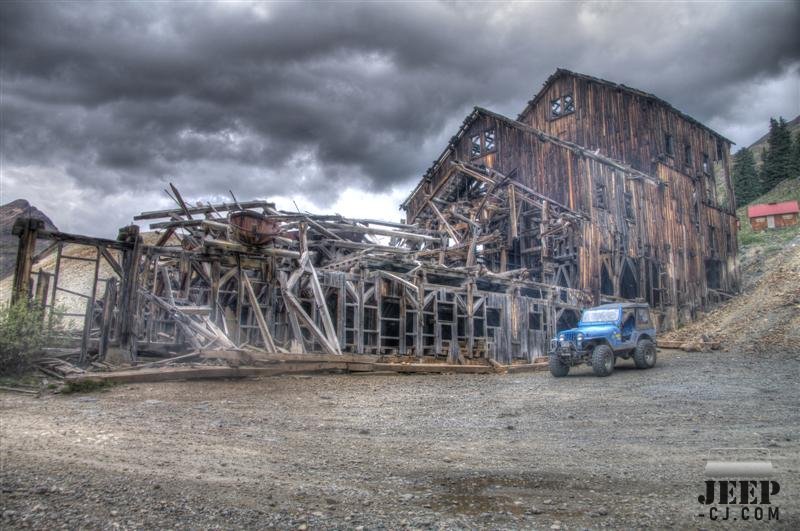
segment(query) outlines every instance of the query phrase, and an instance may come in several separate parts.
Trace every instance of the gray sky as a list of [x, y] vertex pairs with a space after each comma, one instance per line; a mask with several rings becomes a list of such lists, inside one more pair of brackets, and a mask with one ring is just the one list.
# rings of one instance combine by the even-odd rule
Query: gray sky
[[294, 200], [302, 209], [399, 220], [398, 205], [476, 104], [515, 117], [558, 66], [650, 91], [744, 147], [765, 133], [770, 116], [792, 118], [800, 112], [800, 2], [702, 3], [698, 4], [537, 3], [519, 4], [479, 3], [337, 4], [229, 2], [177, 3], [0, 2], [0, 51], [1, 202], [24, 197], [48, 214], [61, 230], [111, 237], [139, 211], [172, 207], [162, 189], [172, 180], [189, 200], [225, 200], [230, 188], [241, 198], [269, 198], [288, 210]]

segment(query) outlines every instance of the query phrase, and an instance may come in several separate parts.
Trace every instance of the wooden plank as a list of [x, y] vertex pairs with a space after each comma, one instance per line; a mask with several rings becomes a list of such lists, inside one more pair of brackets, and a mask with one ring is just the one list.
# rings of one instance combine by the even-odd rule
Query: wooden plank
[[367, 227], [359, 225], [354, 225], [338, 223], [325, 222], [325, 227], [335, 230], [385, 236], [390, 236], [415, 241], [439, 242], [439, 238], [431, 236], [413, 233], [405, 231], [400, 231], [385, 229], [381, 229], [373, 227]]
[[506, 365], [504, 366], [506, 370], [509, 374], [528, 372], [549, 371], [549, 363], [532, 363], [530, 364], [518, 364]]
[[462, 365], [435, 363], [415, 363], [411, 364], [393, 363], [375, 363], [372, 365], [375, 371], [386, 371], [408, 373], [448, 373], [471, 374], [490, 374], [495, 372], [493, 367], [486, 365]]

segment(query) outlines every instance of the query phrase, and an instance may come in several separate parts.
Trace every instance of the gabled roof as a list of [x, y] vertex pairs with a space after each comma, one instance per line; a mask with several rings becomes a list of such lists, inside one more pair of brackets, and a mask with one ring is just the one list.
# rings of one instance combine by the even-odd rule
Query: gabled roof
[[748, 206], [748, 218], [761, 217], [773, 215], [790, 214], [800, 212], [800, 208], [798, 205], [798, 201], [794, 200], [792, 201], [788, 201], [776, 203], [760, 204]]
[[651, 181], [655, 181], [654, 177], [635, 169], [620, 161], [601, 155], [594, 151], [589, 150], [577, 144], [563, 140], [539, 130], [527, 124], [519, 122], [505, 116], [480, 107], [474, 107], [473, 111], [466, 117], [456, 134], [450, 140], [447, 146], [439, 157], [425, 173], [423, 177], [401, 205], [401, 209], [406, 209], [409, 200], [416, 194], [419, 189], [441, 166], [458, 143], [463, 137], [477, 118], [482, 115], [489, 116], [526, 133], [535, 135], [540, 141], [552, 143], [582, 155], [612, 166], [619, 170]]
[[649, 93], [621, 84], [588, 75], [575, 72], [562, 68], [558, 68], [545, 82], [539, 92], [530, 100], [525, 108], [518, 116], [517, 120], [521, 120], [525, 113], [529, 111], [543, 96], [550, 84], [562, 76], [570, 76], [599, 84], [623, 91], [636, 96], [650, 100], [673, 111], [684, 119], [706, 130], [715, 136], [735, 146], [735, 143], [697, 120], [675, 108], [669, 103], [653, 94]]

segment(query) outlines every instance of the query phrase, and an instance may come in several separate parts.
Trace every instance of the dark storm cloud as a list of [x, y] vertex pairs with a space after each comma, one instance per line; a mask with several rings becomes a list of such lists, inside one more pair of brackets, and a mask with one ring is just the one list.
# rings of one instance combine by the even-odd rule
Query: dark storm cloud
[[[0, 3], [2, 63], [2, 150], [4, 178], [23, 191], [27, 167], [63, 180], [95, 201], [116, 194], [154, 192], [173, 179], [189, 197], [207, 197], [233, 188], [242, 196], [303, 195], [319, 203], [332, 201], [348, 184], [379, 192], [395, 186], [412, 186], [473, 105], [483, 105], [514, 117], [558, 65], [650, 90], [731, 137], [730, 127], [745, 136], [764, 127], [768, 116], [742, 116], [741, 109], [754, 86], [778, 79], [798, 83], [800, 9], [797, 3], [709, 4], [488, 4], [463, 3], [397, 4], [125, 3]], [[122, 208], [126, 217], [146, 208], [132, 195]]]

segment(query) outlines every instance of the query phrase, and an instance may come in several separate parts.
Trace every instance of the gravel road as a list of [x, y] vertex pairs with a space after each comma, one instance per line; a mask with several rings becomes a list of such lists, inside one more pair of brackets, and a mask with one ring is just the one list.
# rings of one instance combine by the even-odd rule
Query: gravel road
[[783, 353], [779, 359], [732, 353], [684, 353], [661, 350], [657, 368], [637, 372], [630, 362], [620, 362], [611, 378], [595, 378], [586, 367], [561, 380], [544, 373], [505, 375], [352, 375], [289, 376], [248, 380], [125, 385], [86, 395], [49, 396], [0, 395], [2, 458], [0, 524], [3, 528], [292, 528], [296, 529], [505, 528], [561, 529], [643, 527], [682, 529], [712, 527], [707, 518], [699, 518], [704, 461], [712, 447], [769, 447], [782, 490], [772, 501], [780, 509], [780, 521], [759, 524], [763, 528], [800, 528], [800, 389], [800, 353]]

